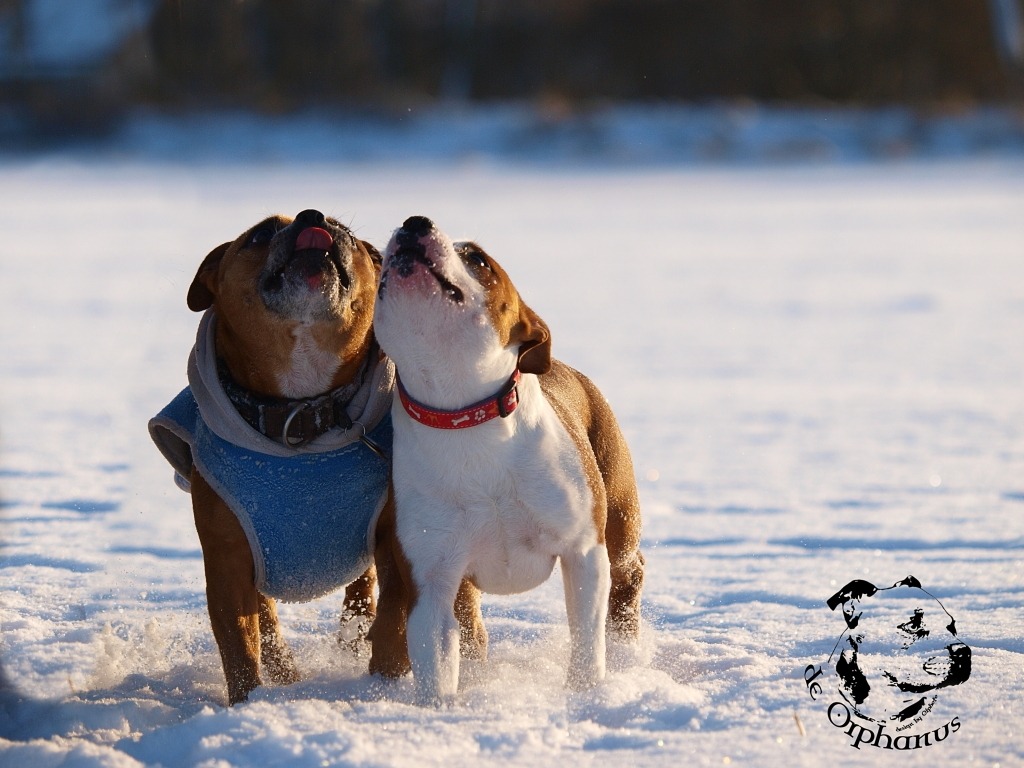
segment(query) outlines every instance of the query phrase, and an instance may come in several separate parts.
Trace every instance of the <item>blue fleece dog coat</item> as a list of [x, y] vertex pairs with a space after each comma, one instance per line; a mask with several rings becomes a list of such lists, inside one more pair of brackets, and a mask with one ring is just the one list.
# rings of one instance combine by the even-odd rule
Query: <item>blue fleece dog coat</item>
[[[372, 562], [375, 524], [387, 497], [389, 462], [358, 440], [338, 450], [278, 457], [243, 448], [221, 439], [204, 422], [190, 387], [185, 389], [149, 423], [154, 442], [175, 469], [178, 484], [187, 490], [192, 464], [240, 520], [253, 552], [257, 589], [263, 594], [286, 601], [307, 601], [335, 590], [357, 579]], [[386, 416], [366, 437], [390, 454], [392, 432], [390, 416]]]

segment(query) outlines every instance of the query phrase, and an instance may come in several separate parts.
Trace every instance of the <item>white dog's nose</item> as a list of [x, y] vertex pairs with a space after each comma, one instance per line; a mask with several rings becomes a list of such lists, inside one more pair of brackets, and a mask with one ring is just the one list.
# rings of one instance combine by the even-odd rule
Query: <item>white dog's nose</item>
[[413, 216], [406, 219], [402, 226], [403, 230], [418, 237], [425, 235], [434, 229], [434, 224], [429, 218], [422, 216]]

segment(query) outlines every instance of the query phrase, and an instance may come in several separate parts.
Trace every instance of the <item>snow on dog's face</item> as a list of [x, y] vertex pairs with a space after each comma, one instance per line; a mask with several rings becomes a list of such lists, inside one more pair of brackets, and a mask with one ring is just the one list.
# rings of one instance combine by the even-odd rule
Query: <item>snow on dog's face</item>
[[423, 216], [411, 217], [394, 234], [385, 251], [375, 318], [375, 330], [382, 349], [394, 360], [404, 381], [411, 383], [421, 377], [439, 388], [451, 376], [481, 380], [507, 376], [518, 358], [522, 372], [543, 373], [550, 367], [550, 338], [544, 322], [525, 305], [503, 268], [474, 242], [452, 240]]

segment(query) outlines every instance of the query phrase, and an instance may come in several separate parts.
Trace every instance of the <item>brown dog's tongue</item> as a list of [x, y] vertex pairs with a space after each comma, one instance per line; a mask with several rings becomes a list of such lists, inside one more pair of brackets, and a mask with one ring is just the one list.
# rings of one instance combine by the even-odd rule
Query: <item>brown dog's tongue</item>
[[330, 249], [333, 243], [333, 239], [330, 233], [321, 228], [315, 227], [310, 227], [300, 232], [295, 243], [295, 251], [311, 249], [326, 251]]

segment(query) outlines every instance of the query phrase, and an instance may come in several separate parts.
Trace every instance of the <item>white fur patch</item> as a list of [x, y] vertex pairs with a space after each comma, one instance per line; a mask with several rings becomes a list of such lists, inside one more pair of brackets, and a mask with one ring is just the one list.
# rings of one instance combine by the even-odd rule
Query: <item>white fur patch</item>
[[301, 324], [293, 332], [295, 342], [291, 355], [291, 364], [288, 370], [279, 373], [277, 377], [278, 384], [285, 397], [295, 399], [317, 396], [330, 388], [341, 362], [337, 355], [317, 344], [309, 327]]

